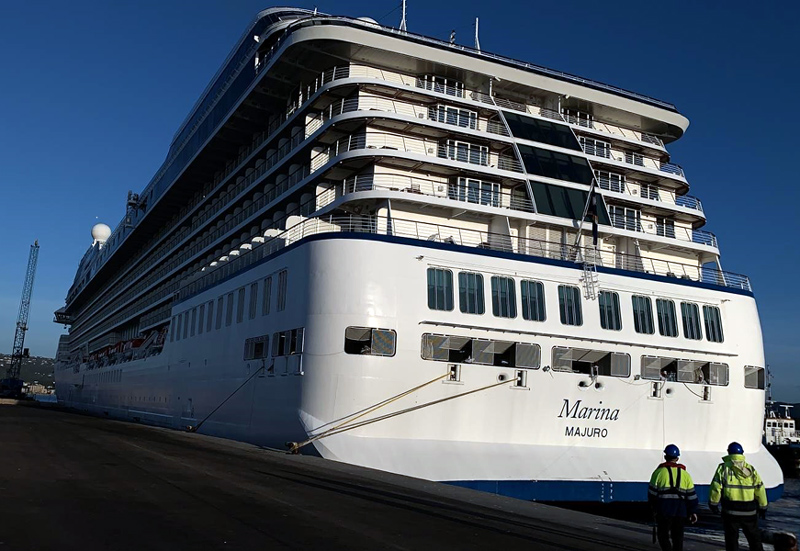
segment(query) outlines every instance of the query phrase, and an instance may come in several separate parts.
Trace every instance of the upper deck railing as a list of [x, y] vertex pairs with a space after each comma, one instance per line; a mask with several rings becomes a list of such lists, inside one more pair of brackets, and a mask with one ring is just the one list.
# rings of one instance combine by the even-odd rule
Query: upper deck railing
[[315, 235], [341, 233], [364, 234], [378, 234], [415, 240], [422, 242], [435, 242], [471, 248], [508, 252], [523, 255], [572, 262], [579, 266], [589, 260], [599, 266], [707, 283], [729, 288], [753, 291], [749, 279], [743, 275], [660, 259], [650, 258], [584, 247], [417, 221], [365, 216], [330, 216], [302, 220], [274, 237], [269, 237], [263, 242], [253, 242], [251, 248], [225, 262], [217, 262], [215, 266], [206, 268], [194, 278], [183, 282], [179, 294], [179, 299], [184, 299], [201, 291], [263, 259], [270, 255], [304, 239]]
[[661, 161], [660, 159], [636, 152], [613, 148], [604, 142], [596, 142], [592, 140], [583, 140], [582, 138], [581, 143], [583, 149], [586, 154], [627, 164], [634, 167], [639, 167], [651, 169], [675, 175], [685, 179], [685, 175], [683, 169], [678, 165], [673, 163]]

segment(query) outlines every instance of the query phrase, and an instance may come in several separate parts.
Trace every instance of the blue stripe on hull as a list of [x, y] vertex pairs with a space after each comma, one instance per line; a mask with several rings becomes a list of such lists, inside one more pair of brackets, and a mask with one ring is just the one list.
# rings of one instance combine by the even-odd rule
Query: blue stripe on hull
[[[448, 484], [530, 501], [561, 501], [584, 502], [643, 502], [647, 500], [648, 483], [642, 482], [563, 481], [449, 481]], [[770, 503], [779, 499], [783, 492], [783, 484], [776, 487], [767, 489], [767, 496]], [[696, 490], [700, 503], [707, 503], [709, 494], [709, 485], [697, 485]]]

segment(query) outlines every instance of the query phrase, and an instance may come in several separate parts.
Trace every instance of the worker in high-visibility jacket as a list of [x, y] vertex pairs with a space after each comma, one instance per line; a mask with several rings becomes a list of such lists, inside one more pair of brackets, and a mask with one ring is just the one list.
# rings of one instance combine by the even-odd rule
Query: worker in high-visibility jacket
[[743, 532], [752, 551], [763, 551], [757, 516], [765, 519], [768, 502], [764, 485], [756, 469], [745, 461], [743, 448], [738, 442], [732, 442], [727, 449], [728, 455], [723, 458], [723, 462], [718, 466], [710, 487], [709, 506], [712, 512], [718, 513], [721, 504], [726, 551], [738, 551], [739, 547], [738, 540], [740, 528]]
[[658, 542], [663, 551], [682, 551], [683, 547], [684, 530], [687, 519], [693, 524], [697, 521], [696, 509], [698, 505], [698, 501], [692, 479], [684, 465], [677, 463], [681, 453], [677, 445], [671, 444], [665, 447], [664, 454], [665, 462], [660, 464], [652, 474], [648, 492], [648, 500], [656, 521], [656, 530]]

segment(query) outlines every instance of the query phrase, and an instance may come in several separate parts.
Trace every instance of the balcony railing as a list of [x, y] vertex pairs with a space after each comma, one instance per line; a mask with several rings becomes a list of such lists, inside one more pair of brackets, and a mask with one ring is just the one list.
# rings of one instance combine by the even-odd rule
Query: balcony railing
[[601, 119], [580, 117], [565, 113], [562, 119], [570, 124], [599, 131], [605, 133], [612, 134], [631, 139], [663, 148], [664, 144], [662, 140], [656, 136], [643, 132], [622, 127], [610, 122]]
[[470, 229], [392, 218], [352, 216], [331, 216], [323, 218], [313, 218], [304, 220], [262, 243], [253, 243], [253, 248], [230, 260], [207, 269], [195, 279], [184, 282], [180, 290], [181, 299], [199, 292], [288, 246], [311, 236], [330, 233], [383, 234], [426, 242], [435, 241], [465, 247], [513, 252], [518, 254], [574, 262], [579, 265], [590, 258], [596, 265], [708, 283], [736, 289], [752, 290], [748, 276], [711, 269], [699, 266], [558, 243], [499, 234]]
[[612, 227], [643, 233], [656, 236], [705, 245], [718, 248], [718, 244], [716, 236], [712, 233], [707, 231], [676, 226], [670, 224], [644, 223], [629, 216], [609, 214]]
[[588, 141], [582, 141], [581, 145], [586, 154], [625, 163], [632, 166], [652, 169], [667, 173], [677, 175], [685, 179], [684, 171], [679, 165], [667, 162], [660, 161], [659, 159], [635, 152], [621, 150], [609, 147], [603, 142], [597, 143], [592, 140]]
[[633, 180], [615, 181], [597, 176], [598, 185], [604, 190], [661, 202], [692, 209], [703, 212], [702, 202], [697, 198], [685, 195], [678, 195], [673, 191], [662, 188], [653, 184], [647, 184]]

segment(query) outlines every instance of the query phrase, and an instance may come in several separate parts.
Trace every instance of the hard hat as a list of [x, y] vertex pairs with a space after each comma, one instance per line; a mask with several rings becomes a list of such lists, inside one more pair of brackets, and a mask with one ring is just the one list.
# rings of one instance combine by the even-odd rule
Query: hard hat
[[743, 448], [739, 443], [735, 442], [731, 442], [728, 447], [727, 450], [728, 454], [742, 454], [744, 453]]
[[664, 455], [667, 457], [672, 457], [676, 458], [680, 457], [680, 452], [679, 448], [675, 445], [674, 444], [670, 444], [665, 447], [664, 451]]

